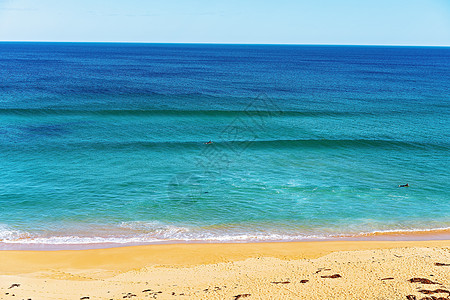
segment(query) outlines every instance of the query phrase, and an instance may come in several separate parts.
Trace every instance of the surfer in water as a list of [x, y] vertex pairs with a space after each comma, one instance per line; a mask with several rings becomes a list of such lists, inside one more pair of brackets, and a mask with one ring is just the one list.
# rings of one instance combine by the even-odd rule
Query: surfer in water
[[211, 140], [205, 143], [203, 144], [212, 144], [213, 142]]
[[409, 184], [407, 183], [403, 185], [399, 185], [398, 187], [409, 187]]

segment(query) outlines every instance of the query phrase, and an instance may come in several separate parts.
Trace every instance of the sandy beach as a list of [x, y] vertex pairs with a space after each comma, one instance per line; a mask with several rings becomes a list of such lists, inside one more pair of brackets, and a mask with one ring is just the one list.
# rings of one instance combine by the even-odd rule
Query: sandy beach
[[0, 251], [0, 299], [217, 299], [450, 299], [450, 241], [445, 240], [429, 241], [352, 241], [226, 244], [190, 244], [156, 245], [73, 251]]

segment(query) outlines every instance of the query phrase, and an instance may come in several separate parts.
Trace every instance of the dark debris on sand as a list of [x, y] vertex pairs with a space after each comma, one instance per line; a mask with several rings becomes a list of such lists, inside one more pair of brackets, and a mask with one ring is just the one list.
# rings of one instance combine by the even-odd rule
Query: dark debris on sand
[[316, 274], [322, 271], [329, 271], [332, 269], [324, 268], [320, 268], [315, 272]]
[[450, 264], [442, 263], [435, 263], [435, 266], [450, 266]]
[[342, 277], [342, 276], [338, 274], [335, 274], [331, 275], [326, 275], [320, 276], [323, 278], [338, 278]]
[[424, 278], [412, 278], [408, 280], [409, 282], [414, 283], [431, 284], [439, 284], [441, 283], [434, 282], [428, 279]]
[[419, 290], [420, 293], [427, 294], [444, 293], [445, 293], [449, 294], [450, 297], [450, 292], [450, 291], [443, 289], [435, 289], [437, 290], [432, 291], [434, 290]]
[[20, 284], [14, 283], [16, 284], [12, 284], [9, 288], [10, 289], [16, 287], [20, 287]]
[[136, 297], [136, 295], [131, 293], [130, 293], [128, 293], [122, 297], [125, 298], [123, 299], [128, 298]]
[[272, 282], [270, 283], [277, 284], [288, 284], [291, 282], [289, 281], [278, 281], [276, 282]]
[[306, 283], [310, 280], [303, 279], [305, 280], [301, 280], [300, 283]]
[[251, 294], [240, 294], [235, 296], [233, 297], [235, 297], [234, 300], [239, 300], [237, 299], [245, 298], [251, 296]]

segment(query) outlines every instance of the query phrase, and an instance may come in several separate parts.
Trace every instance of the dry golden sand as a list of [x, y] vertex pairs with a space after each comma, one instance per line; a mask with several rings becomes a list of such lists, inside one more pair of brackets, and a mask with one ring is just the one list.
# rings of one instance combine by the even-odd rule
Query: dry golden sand
[[76, 251], [0, 251], [0, 299], [208, 299], [402, 299], [450, 299], [450, 241], [346, 242], [325, 242], [230, 244], [159, 245]]

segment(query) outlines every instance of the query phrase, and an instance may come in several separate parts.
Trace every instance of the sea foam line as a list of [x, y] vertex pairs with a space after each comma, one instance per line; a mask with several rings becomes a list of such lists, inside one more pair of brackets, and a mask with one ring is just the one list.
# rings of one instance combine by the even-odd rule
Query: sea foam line
[[[132, 222], [132, 224], [124, 223], [120, 226], [142, 232], [137, 234], [135, 231], [133, 236], [80, 236], [75, 235], [49, 236], [35, 236], [27, 232], [16, 230], [4, 225], [0, 224], [0, 243], [9, 244], [31, 244], [54, 245], [77, 245], [100, 244], [131, 244], [136, 243], [143, 244], [147, 243], [188, 242], [253, 242], [276, 241], [296, 241], [333, 239], [360, 238], [385, 235], [387, 236], [391, 235], [440, 234], [450, 235], [450, 227], [431, 228], [377, 230], [357, 233], [340, 233], [326, 234], [322, 233], [312, 234], [287, 234], [271, 233], [263, 234], [259, 232], [249, 233], [222, 233], [196, 229], [194, 233], [190, 228], [167, 225], [163, 225], [156, 222], [146, 223]], [[141, 233], [150, 229], [153, 228], [152, 232]]]

